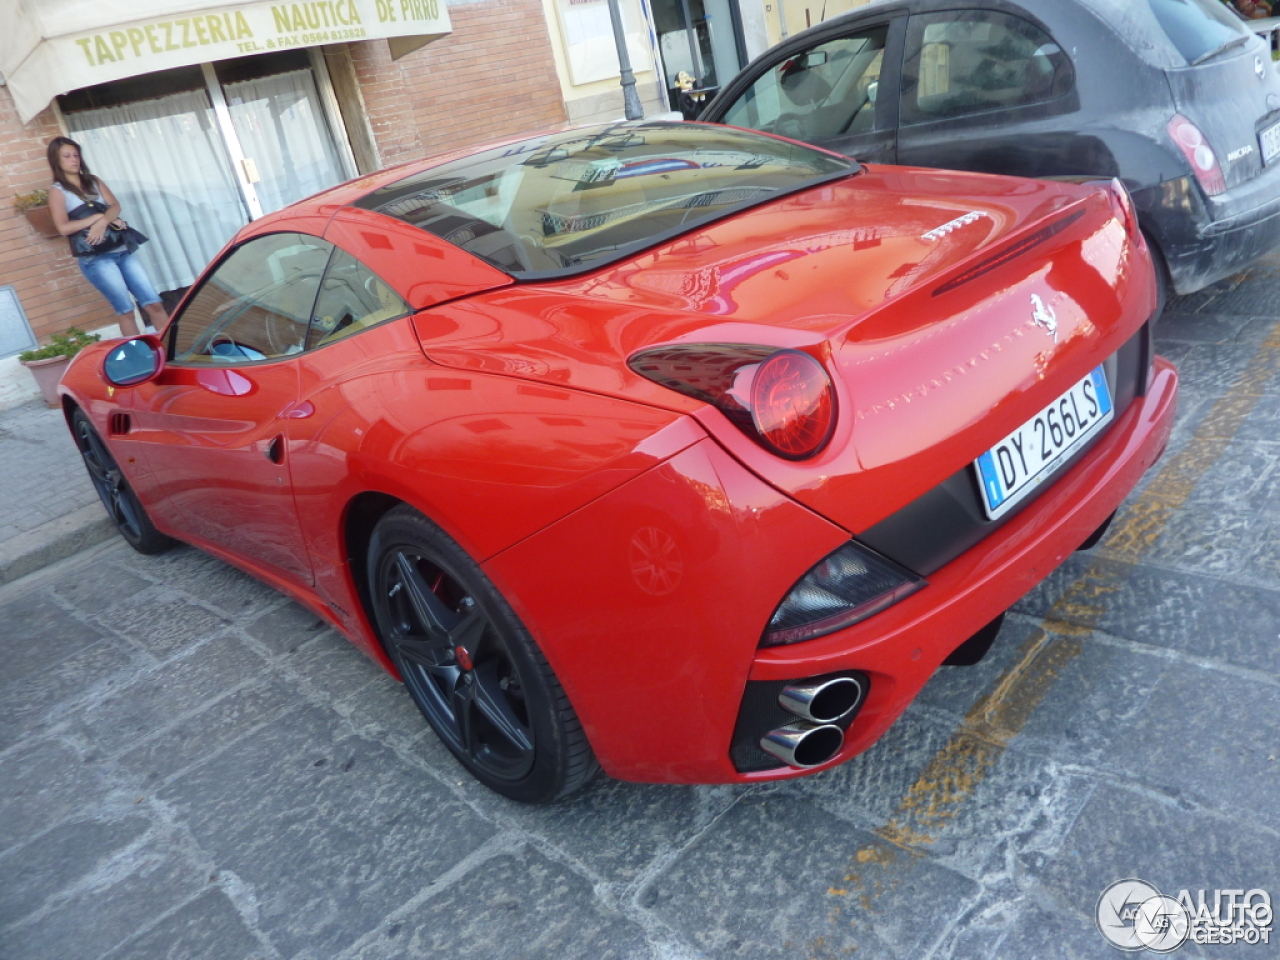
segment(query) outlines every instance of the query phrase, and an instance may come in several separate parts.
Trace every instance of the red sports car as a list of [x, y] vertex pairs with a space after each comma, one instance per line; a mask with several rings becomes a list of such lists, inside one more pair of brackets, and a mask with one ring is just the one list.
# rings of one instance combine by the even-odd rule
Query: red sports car
[[1155, 277], [1127, 195], [1119, 181], [1083, 185], [866, 164], [787, 140], [721, 126], [639, 122], [570, 130], [403, 166], [350, 182], [246, 226], [193, 287], [162, 334], [100, 344], [78, 355], [61, 385], [66, 416], [95, 484], [126, 540], [146, 554], [181, 538], [256, 575], [317, 612], [403, 681], [441, 740], [479, 780], [512, 799], [549, 802], [581, 785], [599, 766], [616, 778], [679, 783], [765, 781], [830, 767], [869, 747], [942, 664], [976, 661], [994, 638], [1003, 612], [1074, 550], [1091, 542], [1167, 442], [1175, 408], [1177, 373], [1150, 349]]

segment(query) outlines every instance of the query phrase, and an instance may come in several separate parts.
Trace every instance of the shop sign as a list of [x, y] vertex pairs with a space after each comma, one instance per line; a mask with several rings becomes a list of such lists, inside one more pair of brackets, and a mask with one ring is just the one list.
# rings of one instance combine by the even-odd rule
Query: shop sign
[[199, 12], [129, 22], [85, 32], [47, 38], [9, 79], [24, 122], [45, 107], [54, 94], [113, 80], [181, 66], [279, 50], [353, 41], [402, 37], [437, 37], [450, 33], [451, 26], [444, 0], [305, 0], [301, 2], [262, 2], [211, 7]]

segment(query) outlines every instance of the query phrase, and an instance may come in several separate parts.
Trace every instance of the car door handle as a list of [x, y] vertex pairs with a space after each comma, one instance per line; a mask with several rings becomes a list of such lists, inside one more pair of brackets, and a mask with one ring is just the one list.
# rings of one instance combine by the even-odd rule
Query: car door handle
[[264, 454], [268, 460], [278, 465], [282, 463], [284, 458], [284, 452], [283, 439], [282, 435], [277, 435], [268, 443], [264, 450]]

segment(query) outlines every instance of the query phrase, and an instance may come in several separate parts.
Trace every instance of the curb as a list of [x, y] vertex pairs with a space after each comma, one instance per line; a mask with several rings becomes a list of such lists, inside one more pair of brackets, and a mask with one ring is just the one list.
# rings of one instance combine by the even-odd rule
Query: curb
[[59, 518], [50, 521], [0, 544], [0, 584], [8, 584], [42, 568], [115, 536], [116, 529], [100, 502], [95, 501]]

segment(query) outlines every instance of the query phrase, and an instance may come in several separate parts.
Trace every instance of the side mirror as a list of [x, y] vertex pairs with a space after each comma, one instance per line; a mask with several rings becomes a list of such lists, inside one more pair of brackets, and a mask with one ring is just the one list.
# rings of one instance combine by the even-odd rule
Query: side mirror
[[109, 350], [103, 362], [102, 375], [108, 383], [121, 387], [132, 386], [154, 379], [164, 368], [164, 351], [157, 337], [150, 334], [119, 342]]

